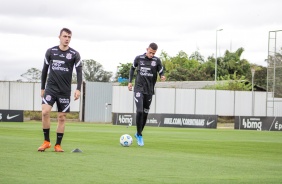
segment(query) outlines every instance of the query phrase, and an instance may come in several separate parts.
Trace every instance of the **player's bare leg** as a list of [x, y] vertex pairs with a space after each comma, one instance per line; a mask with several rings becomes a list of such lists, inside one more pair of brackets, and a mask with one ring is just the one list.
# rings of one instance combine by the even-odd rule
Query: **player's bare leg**
[[58, 118], [57, 133], [57, 139], [55, 147], [54, 146], [55, 152], [64, 152], [64, 151], [61, 147], [61, 143], [63, 136], [65, 128], [66, 113], [62, 112], [58, 112]]
[[50, 113], [52, 108], [53, 107], [47, 104], [42, 104], [42, 126], [44, 134], [44, 141], [42, 145], [38, 148], [38, 151], [44, 152], [47, 149], [51, 147], [50, 139], [49, 138], [50, 122]]

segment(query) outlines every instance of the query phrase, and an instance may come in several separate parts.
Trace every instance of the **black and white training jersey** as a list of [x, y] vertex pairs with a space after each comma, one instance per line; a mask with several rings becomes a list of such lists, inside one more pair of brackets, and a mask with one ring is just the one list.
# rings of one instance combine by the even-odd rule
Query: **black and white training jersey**
[[63, 94], [70, 95], [71, 91], [71, 87], [73, 68], [75, 65], [77, 76], [77, 89], [81, 91], [82, 75], [82, 65], [80, 55], [78, 52], [73, 49], [69, 47], [69, 49], [65, 51], [63, 51], [58, 47], [60, 46], [54, 46], [56, 47], [49, 48], [46, 52], [44, 60], [44, 63], [42, 71], [41, 84], [41, 89], [44, 90], [48, 71], [49, 68], [49, 74], [47, 82], [46, 89], [47, 90], [56, 94]]
[[130, 70], [129, 81], [131, 84], [135, 69], [137, 69], [137, 74], [135, 82], [134, 91], [135, 92], [141, 92], [144, 94], [154, 95], [154, 89], [157, 79], [157, 75], [163, 76], [164, 72], [163, 67], [161, 61], [158, 57], [149, 58], [144, 54], [136, 57]]

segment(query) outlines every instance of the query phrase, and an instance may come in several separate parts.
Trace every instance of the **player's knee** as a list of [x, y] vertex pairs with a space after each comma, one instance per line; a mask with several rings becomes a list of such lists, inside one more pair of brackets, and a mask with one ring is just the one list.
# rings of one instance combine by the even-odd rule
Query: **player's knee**
[[59, 123], [64, 123], [66, 118], [66, 115], [64, 114], [60, 114], [59, 113], [58, 118]]
[[47, 110], [42, 110], [42, 117], [46, 118], [44, 117], [50, 117], [50, 112]]

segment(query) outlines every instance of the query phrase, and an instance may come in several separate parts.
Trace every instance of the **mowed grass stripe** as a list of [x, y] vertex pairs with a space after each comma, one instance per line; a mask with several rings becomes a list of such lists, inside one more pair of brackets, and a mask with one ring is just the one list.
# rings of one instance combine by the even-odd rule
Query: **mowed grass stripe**
[[[119, 137], [126, 133], [133, 137], [136, 129], [132, 127], [83, 123], [67, 123], [62, 146], [65, 151], [64, 153], [57, 153], [53, 152], [56, 134], [56, 123], [52, 123], [51, 130], [51, 138], [52, 148], [44, 152], [37, 152], [37, 148], [42, 144], [43, 138], [41, 122], [7, 123], [0, 122], [1, 165], [0, 172], [0, 183], [127, 183], [282, 183], [282, 132], [239, 131], [241, 130], [215, 129], [162, 128], [158, 127], [146, 127], [144, 133], [145, 147], [138, 147], [135, 138], [132, 147], [120, 147], [119, 142]], [[84, 153], [70, 153], [74, 148], [80, 148]]]

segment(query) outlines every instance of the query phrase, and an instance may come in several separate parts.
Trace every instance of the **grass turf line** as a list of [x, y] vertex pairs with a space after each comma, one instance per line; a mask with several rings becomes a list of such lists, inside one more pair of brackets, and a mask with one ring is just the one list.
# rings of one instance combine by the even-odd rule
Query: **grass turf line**
[[[220, 183], [282, 183], [282, 136], [281, 132], [215, 129], [164, 128], [147, 126], [143, 134], [145, 147], [138, 147], [135, 138], [132, 147], [123, 147], [119, 145], [119, 137], [126, 133], [133, 137], [137, 127], [132, 127], [83, 123], [67, 123], [62, 146], [64, 153], [55, 153], [53, 149], [56, 135], [56, 123], [52, 123], [50, 136], [52, 147], [44, 152], [37, 152], [37, 148], [43, 143], [43, 136], [41, 122], [7, 123], [0, 122], [0, 145], [2, 149], [0, 153], [0, 183], [55, 183], [127, 183]], [[70, 153], [74, 148], [80, 148], [84, 153]]]

